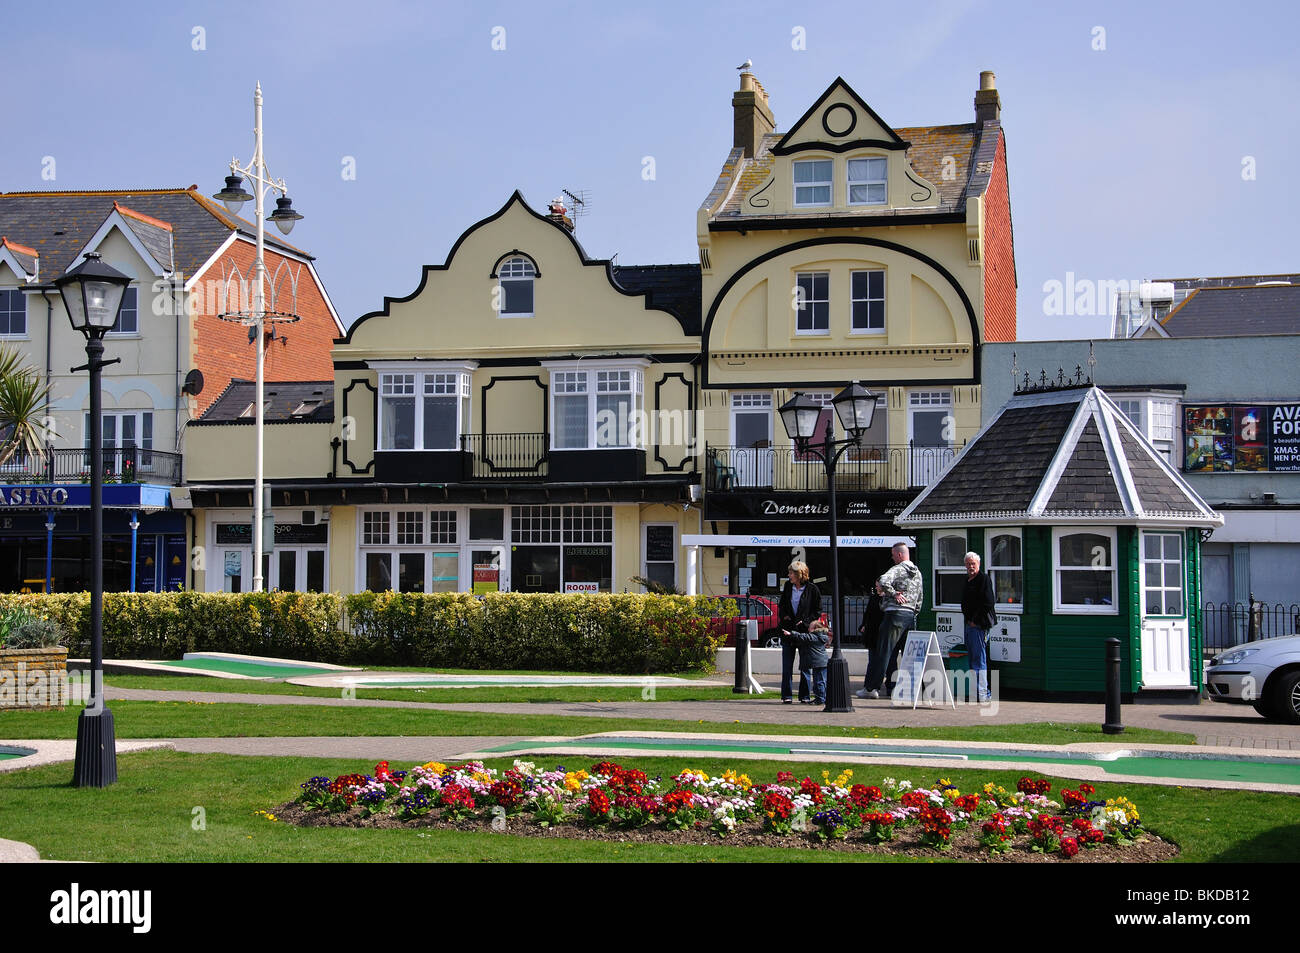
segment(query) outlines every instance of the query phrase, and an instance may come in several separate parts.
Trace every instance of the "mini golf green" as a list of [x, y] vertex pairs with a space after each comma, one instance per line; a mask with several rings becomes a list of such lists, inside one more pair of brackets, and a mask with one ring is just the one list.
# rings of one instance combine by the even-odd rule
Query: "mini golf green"
[[34, 753], [34, 749], [18, 748], [6, 748], [0, 748], [0, 760], [12, 759], [26, 756]]
[[782, 742], [679, 738], [681, 739], [602, 735], [561, 741], [517, 742], [485, 750], [504, 753], [549, 748], [576, 747], [588, 744], [613, 748], [653, 751], [740, 751], [756, 754], [811, 754], [878, 758], [884, 760], [894, 757], [943, 760], [957, 758], [974, 762], [1016, 761], [1031, 764], [1087, 763], [1111, 774], [1294, 785], [1300, 786], [1300, 760], [1281, 759], [1266, 761], [1166, 756], [1098, 755], [1086, 752], [1064, 752], [1057, 756], [1006, 749], [925, 748], [915, 749], [868, 747], [862, 744], [826, 742]]
[[332, 673], [338, 670], [305, 665], [297, 666], [265, 663], [219, 658], [190, 658], [189, 659], [162, 661], [154, 664], [185, 669], [195, 669], [233, 675], [241, 675], [254, 678], [285, 678]]

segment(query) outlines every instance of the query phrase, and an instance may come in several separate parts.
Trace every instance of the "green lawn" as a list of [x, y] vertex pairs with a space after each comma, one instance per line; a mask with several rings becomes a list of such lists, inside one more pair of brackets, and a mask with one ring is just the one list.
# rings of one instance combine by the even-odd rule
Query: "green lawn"
[[[677, 701], [726, 700], [741, 697], [734, 694], [730, 686], [653, 686], [653, 693], [637, 686], [556, 686], [412, 688], [391, 689], [356, 688], [356, 697], [361, 700], [386, 700], [449, 703], [648, 701]], [[111, 688], [156, 690], [160, 691], [262, 694], [341, 698], [342, 688], [298, 686], [286, 683], [179, 675], [123, 675], [106, 675], [105, 684]]]
[[[516, 861], [854, 861], [879, 859], [872, 856], [734, 846], [679, 846], [516, 837], [488, 832], [296, 828], [256, 815], [296, 796], [299, 784], [309, 776], [371, 770], [371, 765], [351, 760], [196, 755], [162, 751], [120, 755], [118, 784], [104, 790], [70, 788], [68, 763], [0, 775], [0, 836], [33, 844], [45, 858], [93, 861]], [[1125, 795], [1136, 802], [1147, 827], [1180, 845], [1182, 861], [1291, 862], [1300, 852], [1300, 799], [1293, 796], [1100, 783], [1099, 796]], [[721, 760], [660, 759], [627, 759], [650, 775], [669, 775], [689, 766], [715, 773], [736, 764]], [[742, 768], [756, 780], [771, 780], [785, 766], [816, 777], [824, 769], [837, 774], [843, 765], [746, 761]], [[933, 783], [933, 774], [912, 766], [855, 766], [855, 780], [870, 784], [887, 774], [922, 784]], [[944, 769], [943, 774], [964, 790], [976, 789], [987, 780], [1013, 787], [1018, 772]], [[490, 763], [505, 768], [509, 759]], [[200, 815], [205, 829], [195, 830]]]
[[[117, 738], [319, 736], [381, 736], [572, 735], [623, 730], [700, 731], [770, 735], [774, 734], [935, 739], [1059, 744], [1116, 740], [1102, 734], [1098, 724], [1033, 724], [884, 728], [835, 726], [834, 716], [811, 712], [809, 723], [792, 725], [741, 722], [712, 722], [663, 719], [501, 714], [486, 712], [356, 706], [270, 705], [184, 701], [111, 701]], [[0, 737], [11, 739], [42, 738], [75, 738], [78, 707], [59, 711], [11, 711], [0, 714]], [[1121, 737], [1125, 743], [1195, 744], [1193, 735], [1146, 729], [1128, 729]]]

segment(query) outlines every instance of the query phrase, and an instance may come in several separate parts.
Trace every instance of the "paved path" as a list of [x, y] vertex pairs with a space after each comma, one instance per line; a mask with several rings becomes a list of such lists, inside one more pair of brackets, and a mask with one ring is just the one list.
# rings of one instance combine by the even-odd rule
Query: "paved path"
[[480, 751], [500, 745], [527, 740], [524, 736], [378, 736], [374, 737], [275, 737], [253, 738], [182, 738], [165, 740], [178, 751], [196, 753], [221, 753], [256, 756], [296, 756], [318, 758], [341, 758], [375, 762], [382, 760], [411, 763], [433, 760], [445, 761], [463, 752]]
[[[218, 692], [184, 692], [112, 688], [105, 689], [109, 699], [180, 700], [280, 705], [354, 706], [488, 712], [492, 713], [619, 718], [652, 718], [669, 720], [872, 727], [986, 725], [1048, 722], [1099, 724], [1105, 715], [1102, 704], [1016, 701], [1001, 702], [995, 710], [967, 704], [953, 708], [896, 708], [884, 700], [855, 701], [855, 712], [831, 715], [814, 706], [782, 705], [774, 695], [720, 701], [604, 702], [435, 703]], [[1193, 733], [1199, 744], [1258, 749], [1300, 750], [1300, 727], [1268, 722], [1249, 708], [1204, 701], [1199, 704], [1150, 704], [1125, 706], [1121, 712], [1124, 725]]]

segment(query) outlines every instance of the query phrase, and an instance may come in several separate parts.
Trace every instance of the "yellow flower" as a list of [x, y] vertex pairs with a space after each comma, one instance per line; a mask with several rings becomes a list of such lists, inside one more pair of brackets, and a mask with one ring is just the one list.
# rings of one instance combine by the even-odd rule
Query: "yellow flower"
[[440, 762], [435, 761], [431, 761], [421, 765], [422, 768], [435, 774], [442, 774], [446, 769], [446, 765]]

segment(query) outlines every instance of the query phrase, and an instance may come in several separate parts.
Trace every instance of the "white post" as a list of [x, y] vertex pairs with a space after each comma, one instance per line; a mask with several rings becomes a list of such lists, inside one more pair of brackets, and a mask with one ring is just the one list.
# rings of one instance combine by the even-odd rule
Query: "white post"
[[256, 334], [256, 383], [255, 387], [256, 417], [256, 466], [254, 500], [254, 517], [252, 529], [254, 550], [253, 592], [263, 591], [263, 542], [262, 538], [264, 513], [263, 501], [264, 447], [264, 337], [263, 333], [264, 305], [263, 285], [264, 275], [264, 197], [267, 174], [263, 156], [262, 131], [262, 97], [259, 81], [255, 91], [255, 153], [253, 162], [256, 191], [256, 235], [255, 282], [253, 302], [253, 324]]
[[699, 595], [698, 577], [699, 545], [691, 545], [687, 548], [686, 561], [687, 595], [692, 596]]

